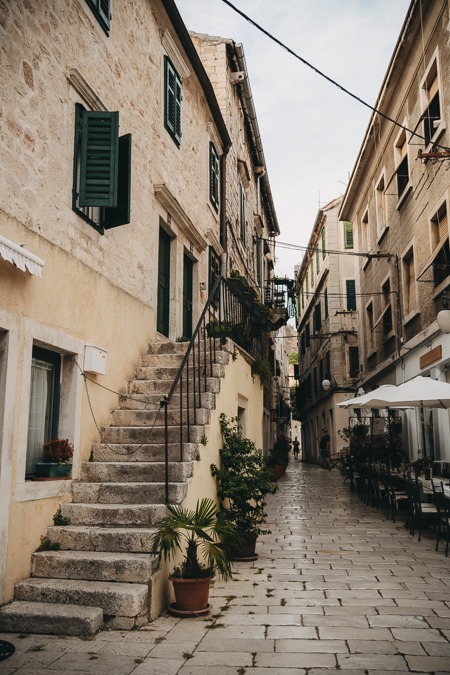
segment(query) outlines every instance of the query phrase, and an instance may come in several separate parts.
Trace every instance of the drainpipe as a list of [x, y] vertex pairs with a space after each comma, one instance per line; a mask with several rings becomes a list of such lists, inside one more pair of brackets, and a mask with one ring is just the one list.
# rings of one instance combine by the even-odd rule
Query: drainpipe
[[[223, 153], [220, 157], [220, 167], [219, 171], [220, 183], [220, 193], [219, 197], [220, 201], [220, 243], [224, 251], [227, 252], [227, 233], [226, 210], [226, 166], [227, 168], [226, 159], [229, 148], [229, 146], [224, 149]], [[223, 276], [225, 276], [223, 272], [221, 269]]]

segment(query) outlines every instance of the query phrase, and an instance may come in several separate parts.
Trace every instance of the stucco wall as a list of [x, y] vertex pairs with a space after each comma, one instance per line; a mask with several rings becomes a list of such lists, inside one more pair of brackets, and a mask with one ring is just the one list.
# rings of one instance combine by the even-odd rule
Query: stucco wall
[[[206, 445], [199, 445], [199, 459], [194, 464], [194, 472], [188, 486], [188, 494], [183, 503], [184, 508], [194, 509], [198, 499], [205, 497], [217, 499], [217, 484], [211, 473], [211, 464], [220, 465], [219, 451], [223, 444], [219, 419], [222, 412], [229, 418], [238, 416], [238, 406], [245, 406], [246, 410], [243, 434], [254, 442], [257, 448], [262, 448], [262, 425], [261, 412], [263, 408], [263, 390], [260, 385], [259, 377], [252, 378], [250, 364], [242, 351], [228, 339], [227, 347], [237, 358], [231, 358], [226, 368], [225, 377], [220, 380], [220, 392], [217, 396], [215, 408], [212, 412], [211, 422], [207, 427], [205, 434], [207, 438]], [[168, 575], [171, 570], [183, 557], [179, 556], [176, 560], [162, 565], [159, 571], [152, 580], [152, 602], [151, 615], [154, 619], [173, 600], [171, 584], [168, 580]]]
[[[182, 335], [182, 310], [183, 256], [186, 252], [195, 263], [193, 298], [194, 323], [205, 297], [199, 285], [208, 281], [208, 244], [219, 239], [219, 215], [209, 206], [209, 144], [212, 135], [221, 142], [206, 97], [160, 2], [126, 0], [114, 3], [110, 36], [106, 35], [85, 0], [49, 1], [20, 0], [2, 5], [0, 12], [2, 25], [0, 146], [2, 161], [0, 176], [0, 233], [41, 258], [45, 264], [42, 277], [32, 276], [0, 258], [0, 334], [7, 347], [0, 355], [0, 372], [6, 372], [0, 387], [2, 430], [0, 456], [2, 522], [0, 528], [0, 571], [4, 584], [0, 586], [0, 602], [11, 597], [14, 582], [28, 575], [31, 552], [35, 550], [61, 500], [69, 499], [70, 481], [40, 483], [24, 480], [29, 401], [32, 342], [64, 354], [63, 386], [65, 401], [60, 420], [60, 433], [75, 443], [73, 477], [78, 478], [80, 463], [88, 458], [92, 443], [99, 440], [98, 428], [108, 423], [110, 411], [118, 405], [118, 393], [125, 388], [148, 345], [156, 336], [158, 245], [160, 219], [167, 223], [172, 239], [170, 338]], [[95, 98], [99, 108], [120, 112], [120, 134], [132, 133], [131, 223], [101, 234], [72, 210], [75, 103], [81, 103], [88, 109]], [[178, 148], [164, 127], [164, 58], [169, 44], [183, 72], [182, 141]], [[82, 368], [84, 344], [93, 344], [107, 351], [107, 374], [88, 376], [107, 390], [88, 382], [90, 404], [77, 364]], [[155, 189], [162, 185], [164, 198]]]

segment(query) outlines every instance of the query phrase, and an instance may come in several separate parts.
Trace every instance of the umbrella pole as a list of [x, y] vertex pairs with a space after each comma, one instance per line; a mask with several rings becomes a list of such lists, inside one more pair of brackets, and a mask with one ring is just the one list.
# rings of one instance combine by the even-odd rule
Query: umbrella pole
[[420, 418], [422, 430], [422, 438], [423, 446], [422, 459], [425, 460], [426, 456], [426, 433], [424, 417], [424, 408], [423, 403], [421, 403], [420, 408]]

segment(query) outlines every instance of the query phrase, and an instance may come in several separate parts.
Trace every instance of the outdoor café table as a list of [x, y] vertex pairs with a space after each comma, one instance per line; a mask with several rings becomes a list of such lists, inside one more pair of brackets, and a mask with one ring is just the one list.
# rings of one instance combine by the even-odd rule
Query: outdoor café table
[[[419, 480], [421, 484], [424, 496], [432, 495], [433, 493], [432, 484], [432, 480], [425, 480], [424, 478], [420, 478]], [[450, 485], [444, 483], [444, 496], [448, 499], [450, 499]], [[433, 479], [439, 483], [439, 480]]]

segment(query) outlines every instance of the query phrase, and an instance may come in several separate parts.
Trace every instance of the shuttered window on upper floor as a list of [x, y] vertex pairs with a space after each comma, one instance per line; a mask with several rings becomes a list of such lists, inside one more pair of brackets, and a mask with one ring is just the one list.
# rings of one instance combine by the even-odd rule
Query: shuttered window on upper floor
[[353, 249], [354, 244], [353, 243], [353, 225], [352, 223], [348, 221], [344, 221], [343, 223], [344, 243], [344, 248], [347, 249]]
[[219, 203], [219, 158], [214, 145], [211, 141], [209, 147], [209, 195], [211, 203], [214, 207], [217, 212]]
[[74, 169], [72, 206], [75, 211], [94, 227], [101, 232], [130, 222], [131, 176], [131, 134], [119, 137], [119, 113], [106, 111], [89, 111], [77, 103], [76, 109], [74, 155]]
[[180, 78], [169, 58], [165, 55], [164, 60], [165, 86], [165, 105], [164, 120], [165, 126], [171, 136], [179, 147], [181, 143], [181, 117], [182, 95], [182, 83]]
[[110, 30], [111, 12], [111, 0], [86, 0], [89, 6], [107, 35], [109, 35]]
[[346, 309], [349, 311], [356, 311], [356, 290], [355, 279], [346, 279]]

